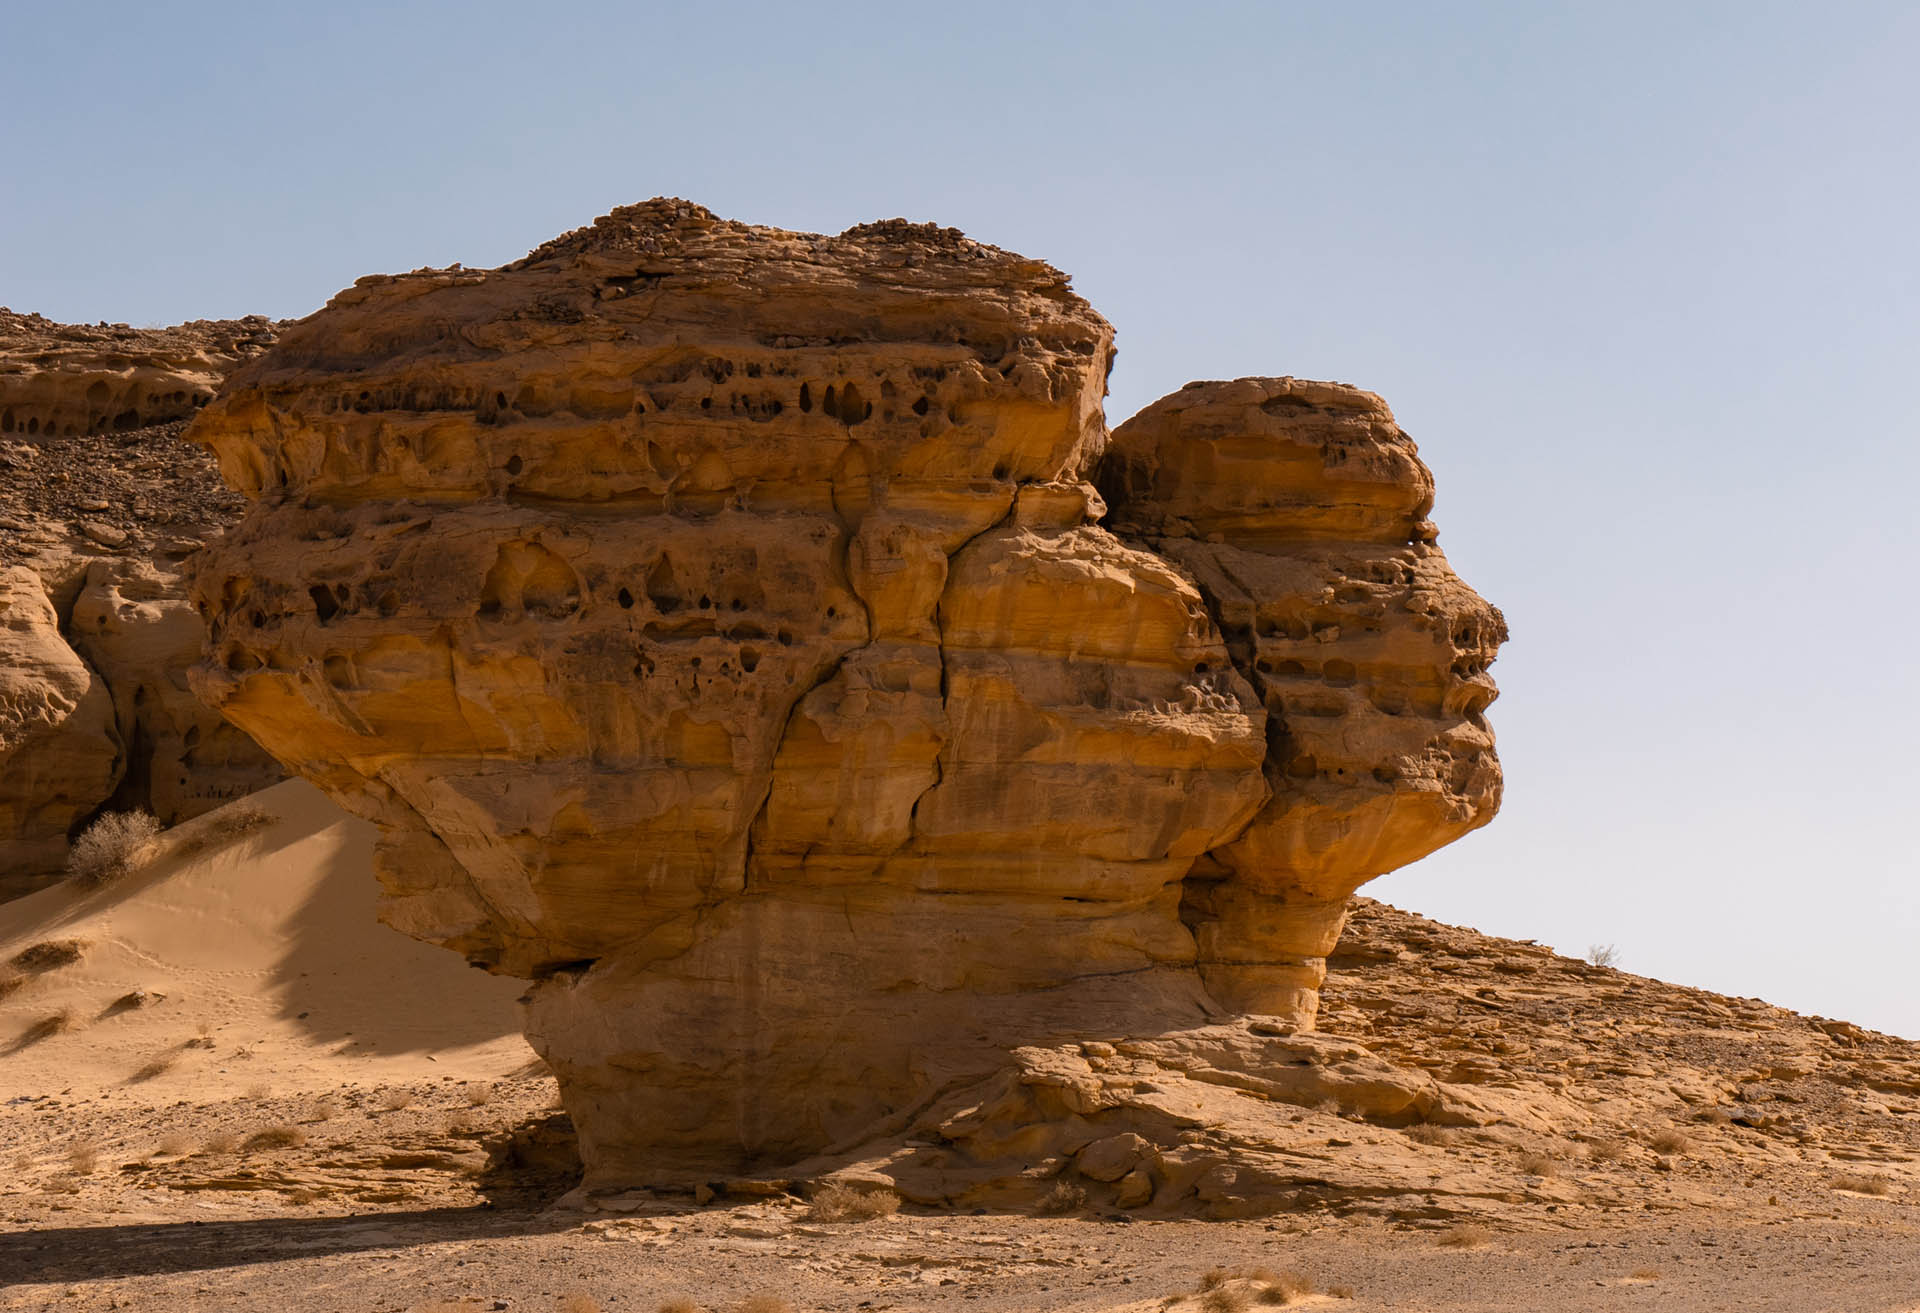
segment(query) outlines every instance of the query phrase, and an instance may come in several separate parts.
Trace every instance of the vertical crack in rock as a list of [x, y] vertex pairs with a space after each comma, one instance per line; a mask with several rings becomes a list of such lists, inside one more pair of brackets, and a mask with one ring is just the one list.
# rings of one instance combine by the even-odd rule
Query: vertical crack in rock
[[1426, 472], [1377, 399], [1339, 386], [1270, 379], [1190, 386], [1108, 436], [1102, 411], [1112, 331], [1054, 268], [935, 227], [888, 220], [829, 237], [730, 223], [683, 201], [626, 207], [499, 270], [432, 270], [362, 279], [236, 374], [194, 427], [254, 508], [209, 556], [197, 586], [215, 634], [195, 686], [278, 757], [382, 826], [383, 917], [398, 928], [529, 980], [528, 1036], [558, 1074], [594, 1186], [709, 1178], [717, 1171], [772, 1169], [893, 1125], [991, 1079], [1014, 1047], [1177, 1033], [1223, 1011], [1262, 1012], [1263, 1037], [1310, 1026], [1326, 952], [1348, 890], [1487, 819], [1497, 795], [1484, 670], [1503, 629], [1431, 547]]

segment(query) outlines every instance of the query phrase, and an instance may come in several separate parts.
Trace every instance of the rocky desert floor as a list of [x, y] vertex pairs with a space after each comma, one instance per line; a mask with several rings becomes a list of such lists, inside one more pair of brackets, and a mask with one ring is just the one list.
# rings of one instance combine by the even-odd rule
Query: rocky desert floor
[[[1386, 1125], [1357, 1108], [1264, 1101], [1263, 1154], [1296, 1160], [1298, 1187], [1248, 1217], [1123, 1210], [1068, 1192], [1054, 1215], [893, 1207], [894, 1198], [818, 1191], [816, 1181], [718, 1180], [694, 1193], [573, 1198], [570, 1134], [551, 1079], [517, 1035], [516, 982], [491, 979], [374, 922], [365, 830], [302, 784], [287, 784], [166, 833], [146, 866], [105, 888], [51, 887], [0, 910], [0, 1309], [341, 1310], [898, 1309], [1227, 1310], [1268, 1306], [1428, 1310], [1563, 1309], [1920, 1310], [1920, 1045], [1744, 1000], [1668, 985], [1361, 901], [1333, 966], [1322, 1029], [1396, 1065], [1520, 1111], [1482, 1126]], [[1382, 1182], [1369, 1191], [1328, 1165], [1359, 1161]]]

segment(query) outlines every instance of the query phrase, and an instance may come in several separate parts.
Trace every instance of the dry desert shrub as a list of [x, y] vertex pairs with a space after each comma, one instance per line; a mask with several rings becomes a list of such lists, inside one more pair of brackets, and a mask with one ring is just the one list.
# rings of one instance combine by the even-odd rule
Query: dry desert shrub
[[1440, 1247], [1465, 1249], [1481, 1247], [1491, 1242], [1491, 1235], [1484, 1227], [1468, 1224], [1453, 1226], [1436, 1237], [1436, 1242]]
[[1832, 1189], [1880, 1197], [1888, 1196], [1893, 1190], [1893, 1182], [1887, 1176], [1875, 1174], [1841, 1173], [1831, 1177], [1829, 1184]]
[[231, 1133], [219, 1132], [205, 1138], [201, 1146], [201, 1152], [214, 1155], [221, 1155], [233, 1152], [239, 1144], [238, 1137]]
[[1446, 1144], [1451, 1138], [1445, 1129], [1432, 1123], [1420, 1122], [1407, 1127], [1404, 1132], [1407, 1138], [1417, 1143], [1436, 1146]]
[[87, 946], [86, 941], [77, 939], [39, 941], [18, 953], [9, 961], [12, 967], [25, 973], [38, 974], [74, 964], [80, 961]]
[[486, 1082], [473, 1081], [465, 1083], [462, 1087], [463, 1096], [470, 1107], [482, 1107], [490, 1104], [494, 1096], [494, 1087]]
[[1658, 1281], [1661, 1276], [1660, 1270], [1649, 1268], [1639, 1268], [1630, 1273], [1630, 1279], [1645, 1281]]
[[190, 1153], [194, 1147], [192, 1139], [183, 1132], [169, 1132], [158, 1143], [156, 1150], [158, 1154], [170, 1157], [183, 1157]]
[[558, 1304], [558, 1313], [602, 1313], [601, 1306], [597, 1300], [585, 1292], [575, 1291], [562, 1294]]
[[413, 1101], [412, 1095], [407, 1091], [399, 1089], [392, 1089], [383, 1093], [378, 1104], [379, 1108], [384, 1111], [393, 1112], [407, 1108]]
[[304, 1132], [293, 1126], [279, 1125], [262, 1129], [247, 1138], [244, 1147], [249, 1150], [262, 1149], [297, 1148], [305, 1145], [307, 1137]]
[[1688, 1153], [1694, 1148], [1693, 1141], [1685, 1134], [1674, 1128], [1655, 1134], [1649, 1141], [1650, 1147], [1660, 1154], [1675, 1155]]
[[264, 1101], [271, 1097], [271, 1088], [265, 1082], [255, 1082], [247, 1087], [244, 1094], [248, 1100], [256, 1102]]
[[857, 1189], [838, 1183], [831, 1183], [820, 1190], [811, 1198], [805, 1215], [807, 1220], [817, 1222], [865, 1221], [893, 1215], [901, 1205], [898, 1195], [886, 1189]]
[[1590, 946], [1586, 955], [1586, 961], [1593, 966], [1609, 968], [1616, 966], [1619, 960], [1619, 952], [1613, 944], [1602, 945], [1596, 944]]
[[1209, 1313], [1242, 1313], [1252, 1305], [1252, 1298], [1245, 1289], [1237, 1287], [1230, 1288], [1222, 1286], [1205, 1292], [1201, 1297], [1201, 1307]]
[[794, 1307], [788, 1300], [772, 1295], [762, 1294], [749, 1297], [736, 1307], [736, 1313], [794, 1313]]
[[316, 1100], [313, 1104], [310, 1111], [310, 1120], [318, 1122], [331, 1120], [341, 1114], [341, 1105], [337, 1100], [331, 1097], [323, 1097]]
[[1543, 1177], [1553, 1177], [1559, 1174], [1559, 1163], [1552, 1157], [1544, 1153], [1535, 1152], [1523, 1154], [1519, 1160], [1518, 1166], [1521, 1173]]
[[129, 1078], [129, 1083], [140, 1083], [154, 1079], [164, 1074], [174, 1066], [175, 1058], [171, 1055], [162, 1055], [154, 1058], [136, 1070]]
[[101, 885], [126, 875], [145, 861], [161, 828], [157, 818], [144, 811], [103, 814], [88, 827], [70, 848], [66, 868], [69, 877], [83, 884]]
[[73, 1027], [73, 1015], [70, 1009], [63, 1009], [40, 1019], [25, 1029], [16, 1042], [16, 1048], [23, 1048], [69, 1030]]
[[1086, 1201], [1086, 1193], [1083, 1188], [1065, 1179], [1058, 1179], [1039, 1201], [1037, 1206], [1041, 1212], [1051, 1214], [1062, 1214], [1082, 1208]]
[[675, 1296], [664, 1301], [657, 1307], [657, 1313], [702, 1313], [699, 1305], [689, 1297], [683, 1296]]
[[82, 1141], [70, 1146], [66, 1159], [70, 1168], [76, 1175], [90, 1175], [98, 1168], [98, 1151], [90, 1142]]
[[458, 1112], [448, 1116], [445, 1120], [442, 1133], [450, 1136], [469, 1135], [479, 1132], [482, 1124], [479, 1119], [470, 1112]]

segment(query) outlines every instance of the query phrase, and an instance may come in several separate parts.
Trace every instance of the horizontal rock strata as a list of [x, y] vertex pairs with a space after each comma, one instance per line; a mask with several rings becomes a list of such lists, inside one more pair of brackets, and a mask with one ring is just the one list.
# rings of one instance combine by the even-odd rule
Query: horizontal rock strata
[[1432, 482], [1378, 399], [1338, 386], [1255, 379], [1178, 393], [1108, 439], [1102, 413], [1112, 331], [1051, 267], [930, 226], [881, 222], [828, 238], [726, 222], [681, 201], [624, 208], [497, 271], [434, 270], [362, 280], [238, 372], [193, 428], [255, 507], [210, 555], [196, 589], [212, 638], [195, 686], [283, 762], [379, 825], [385, 919], [490, 969], [531, 978], [529, 1036], [558, 1073], [594, 1181], [608, 1183], [790, 1160], [903, 1118], [1027, 1044], [1176, 1032], [1255, 1010], [1305, 1028], [1348, 890], [1490, 818], [1499, 778], [1481, 713], [1501, 621], [1448, 572], [1424, 520]]

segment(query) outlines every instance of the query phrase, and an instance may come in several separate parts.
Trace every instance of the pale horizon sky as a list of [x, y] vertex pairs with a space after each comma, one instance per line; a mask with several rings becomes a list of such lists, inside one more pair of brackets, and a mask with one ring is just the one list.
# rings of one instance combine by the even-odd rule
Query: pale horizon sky
[[1901, 3], [1365, 3], [644, 5], [75, 3], [9, 9], [0, 30], [0, 76], [10, 95], [0, 182], [0, 304], [74, 322], [306, 315], [360, 275], [431, 265], [495, 266], [624, 202], [679, 194], [731, 218], [824, 232], [891, 215], [939, 222], [1062, 267], [1119, 333], [1110, 422], [1193, 379], [1276, 373], [1350, 381], [1384, 394], [1436, 473], [1441, 542], [1461, 574], [1510, 618], [1493, 718], [1509, 780], [1505, 809], [1489, 828], [1362, 891], [1431, 916], [1581, 952], [1614, 943], [1625, 969], [1920, 1037], [1918, 618], [1906, 568], [1920, 557], [1920, 451], [1912, 392], [1920, 350], [1920, 9]]

